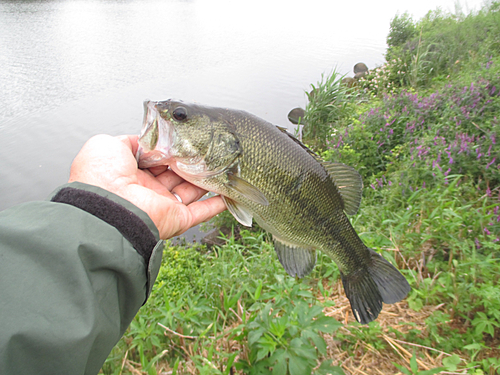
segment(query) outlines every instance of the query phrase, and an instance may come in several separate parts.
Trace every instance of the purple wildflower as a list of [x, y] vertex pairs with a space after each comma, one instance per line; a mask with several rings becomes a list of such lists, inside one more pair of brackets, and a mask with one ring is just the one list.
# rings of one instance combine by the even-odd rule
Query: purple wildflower
[[491, 162], [486, 165], [486, 169], [487, 169], [495, 162], [496, 158], [497, 157], [493, 158]]
[[493, 64], [492, 57], [493, 56], [490, 56], [490, 60], [486, 63], [486, 69], [489, 69], [492, 64]]

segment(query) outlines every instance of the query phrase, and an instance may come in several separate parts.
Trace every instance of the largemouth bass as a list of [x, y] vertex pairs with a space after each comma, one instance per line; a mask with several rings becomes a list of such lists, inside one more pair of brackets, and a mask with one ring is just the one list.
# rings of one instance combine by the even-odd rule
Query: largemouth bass
[[140, 168], [167, 164], [176, 173], [193, 184], [221, 195], [228, 209], [242, 225], [252, 226], [252, 218], [263, 228], [272, 234], [278, 259], [290, 276], [304, 277], [312, 270], [316, 262], [316, 250], [322, 251], [332, 258], [339, 267], [344, 288], [357, 321], [364, 324], [376, 319], [382, 308], [382, 302], [390, 304], [404, 299], [411, 287], [401, 273], [377, 253], [365, 246], [353, 228], [346, 214], [355, 214], [359, 208], [362, 191], [361, 176], [352, 168], [340, 163], [325, 162], [284, 129], [273, 125], [247, 112], [168, 100], [156, 102], [147, 101], [137, 157]]

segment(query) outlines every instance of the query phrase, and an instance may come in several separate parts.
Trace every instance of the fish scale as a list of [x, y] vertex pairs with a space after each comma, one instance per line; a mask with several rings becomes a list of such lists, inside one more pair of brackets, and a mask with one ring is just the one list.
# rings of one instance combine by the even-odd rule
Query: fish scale
[[277, 255], [285, 270], [292, 276], [303, 277], [313, 269], [316, 261], [316, 250], [323, 251], [337, 263], [345, 290], [357, 321], [367, 323], [377, 318], [383, 303], [393, 303], [403, 299], [410, 290], [409, 284], [397, 269], [375, 252], [364, 245], [349, 221], [346, 212], [355, 213], [360, 204], [362, 184], [358, 173], [347, 165], [322, 161], [319, 157], [286, 131], [244, 111], [204, 106], [172, 100], [157, 102], [146, 102], [144, 122], [139, 142], [138, 160], [141, 169], [167, 163], [172, 170], [191, 183], [221, 195], [230, 211], [241, 224], [249, 226], [253, 219], [264, 229], [273, 235]]

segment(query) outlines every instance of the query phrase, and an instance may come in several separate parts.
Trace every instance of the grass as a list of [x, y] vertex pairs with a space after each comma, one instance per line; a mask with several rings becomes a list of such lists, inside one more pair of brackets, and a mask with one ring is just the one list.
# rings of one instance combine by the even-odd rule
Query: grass
[[[210, 251], [201, 246], [186, 247], [167, 245], [160, 274], [150, 300], [140, 311], [123, 338], [111, 353], [102, 370], [104, 374], [419, 374], [500, 374], [500, 61], [500, 50], [497, 46], [500, 3], [494, 2], [475, 15], [432, 13], [416, 23], [406, 15], [397, 17], [392, 21], [386, 65], [376, 68], [354, 89], [343, 88], [340, 76], [334, 72], [313, 87], [306, 118], [306, 141], [326, 159], [344, 162], [359, 170], [365, 185], [361, 210], [351, 220], [364, 242], [399, 267], [413, 288], [406, 300], [386, 306], [376, 321], [364, 326], [355, 322], [340, 283], [338, 269], [328, 257], [319, 254], [318, 263], [311, 275], [301, 280], [288, 277], [276, 258], [270, 237], [257, 228], [253, 231], [241, 229], [237, 240], [229, 235], [224, 245]], [[217, 220], [229, 227], [237, 224], [226, 213]]]

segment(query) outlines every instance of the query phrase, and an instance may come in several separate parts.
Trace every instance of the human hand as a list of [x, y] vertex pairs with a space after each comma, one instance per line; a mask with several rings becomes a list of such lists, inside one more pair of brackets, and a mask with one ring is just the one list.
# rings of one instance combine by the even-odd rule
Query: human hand
[[[207, 191], [195, 186], [181, 178], [166, 166], [161, 166], [144, 170], [138, 169], [135, 157], [138, 147], [138, 136], [129, 135], [116, 137], [105, 135], [97, 135], [88, 140], [74, 160], [71, 167], [69, 182], [76, 181], [100, 187], [113, 193], [129, 201], [147, 213], [158, 229], [162, 240], [178, 235], [224, 211], [226, 207], [220, 196], [212, 197], [202, 201], [198, 201]], [[177, 200], [175, 193], [182, 201]]]

